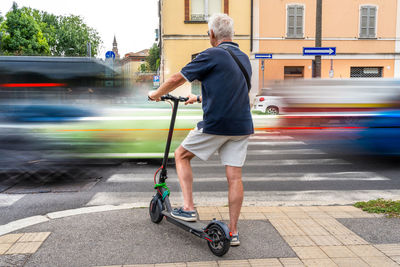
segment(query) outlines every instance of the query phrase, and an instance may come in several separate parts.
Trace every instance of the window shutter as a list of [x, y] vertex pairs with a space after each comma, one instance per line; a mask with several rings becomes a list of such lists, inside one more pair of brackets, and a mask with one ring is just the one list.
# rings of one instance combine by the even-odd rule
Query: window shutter
[[370, 7], [369, 10], [369, 18], [368, 33], [369, 37], [374, 38], [375, 36], [376, 17], [376, 8], [374, 7]]
[[376, 34], [376, 7], [368, 6], [363, 6], [365, 7], [361, 7], [360, 24], [360, 38], [375, 38]]
[[304, 7], [302, 6], [296, 6], [292, 5], [294, 6], [288, 6], [287, 15], [287, 37], [292, 38], [302, 38], [303, 36], [303, 25]]
[[302, 6], [297, 6], [297, 11], [296, 28], [296, 37], [303, 37], [303, 17], [304, 11]]
[[288, 8], [287, 23], [288, 27], [287, 32], [288, 37], [294, 37], [295, 21], [294, 22], [295, 16], [295, 7], [293, 6], [289, 6]]

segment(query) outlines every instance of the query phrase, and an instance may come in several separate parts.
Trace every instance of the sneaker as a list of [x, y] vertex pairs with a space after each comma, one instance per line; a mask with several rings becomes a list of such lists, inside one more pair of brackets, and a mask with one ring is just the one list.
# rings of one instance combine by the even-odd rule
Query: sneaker
[[235, 234], [237, 235], [232, 235], [231, 241], [230, 245], [233, 246], [239, 246], [240, 244], [239, 238], [239, 234]]
[[184, 208], [178, 208], [180, 209], [175, 209], [171, 212], [171, 216], [178, 219], [186, 221], [193, 222], [197, 220], [197, 215], [196, 211], [186, 211], [182, 209]]

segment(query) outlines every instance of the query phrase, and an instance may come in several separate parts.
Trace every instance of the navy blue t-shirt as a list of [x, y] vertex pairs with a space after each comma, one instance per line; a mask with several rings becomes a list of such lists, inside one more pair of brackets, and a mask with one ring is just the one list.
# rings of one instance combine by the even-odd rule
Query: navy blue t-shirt
[[210, 48], [202, 52], [192, 61], [181, 70], [181, 74], [190, 82], [197, 80], [202, 82], [202, 97], [203, 121], [198, 123], [198, 128], [203, 128], [203, 132], [209, 134], [233, 136], [238, 135], [248, 135], [254, 133], [253, 123], [250, 108], [247, 83], [243, 73], [229, 52], [220, 47], [223, 46], [231, 50], [238, 58], [247, 71], [250, 78], [252, 73], [249, 59], [247, 55], [241, 51], [236, 43], [229, 42], [225, 42], [216, 47]]

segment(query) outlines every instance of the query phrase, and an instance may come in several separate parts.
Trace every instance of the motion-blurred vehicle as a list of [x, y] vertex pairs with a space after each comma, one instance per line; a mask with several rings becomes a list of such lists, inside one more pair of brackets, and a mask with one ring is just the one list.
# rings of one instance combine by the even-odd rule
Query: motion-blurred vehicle
[[259, 111], [259, 112], [271, 115], [277, 115], [281, 113], [282, 113], [282, 97], [278, 96], [271, 95], [270, 89], [266, 88], [261, 90], [261, 93], [257, 95], [254, 99], [253, 104], [253, 111]]
[[353, 146], [348, 146], [350, 142], [364, 152], [376, 154], [391, 154], [400, 155], [400, 80], [390, 79], [367, 78], [363, 79], [327, 79], [299, 80], [277, 82], [271, 86], [272, 90], [279, 93], [284, 100], [285, 116], [279, 119], [279, 129], [315, 131], [309, 134], [309, 138], [329, 138], [332, 144], [337, 145], [342, 142], [344, 151]]
[[60, 134], [54, 133], [49, 134], [50, 128], [69, 123], [78, 124], [82, 119], [95, 116], [92, 107], [98, 101], [111, 103], [115, 97], [125, 93], [119, 73], [109, 66], [98, 60], [86, 58], [49, 57], [9, 56], [0, 56], [0, 149], [3, 156], [0, 160], [0, 172], [17, 172], [26, 173], [35, 172], [44, 169], [54, 169], [54, 164], [67, 166], [71, 152], [84, 147], [77, 139], [70, 139], [60, 138]]

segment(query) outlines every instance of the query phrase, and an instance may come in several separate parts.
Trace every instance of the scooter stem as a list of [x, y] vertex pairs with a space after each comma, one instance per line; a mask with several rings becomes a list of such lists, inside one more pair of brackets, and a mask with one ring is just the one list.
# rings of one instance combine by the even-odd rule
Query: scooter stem
[[177, 112], [179, 103], [179, 99], [169, 99], [174, 102], [173, 103], [173, 110], [171, 119], [170, 124], [167, 141], [162, 164], [162, 168], [160, 178], [160, 182], [164, 182], [167, 177], [167, 165], [169, 154], [172, 139], [174, 128]]

